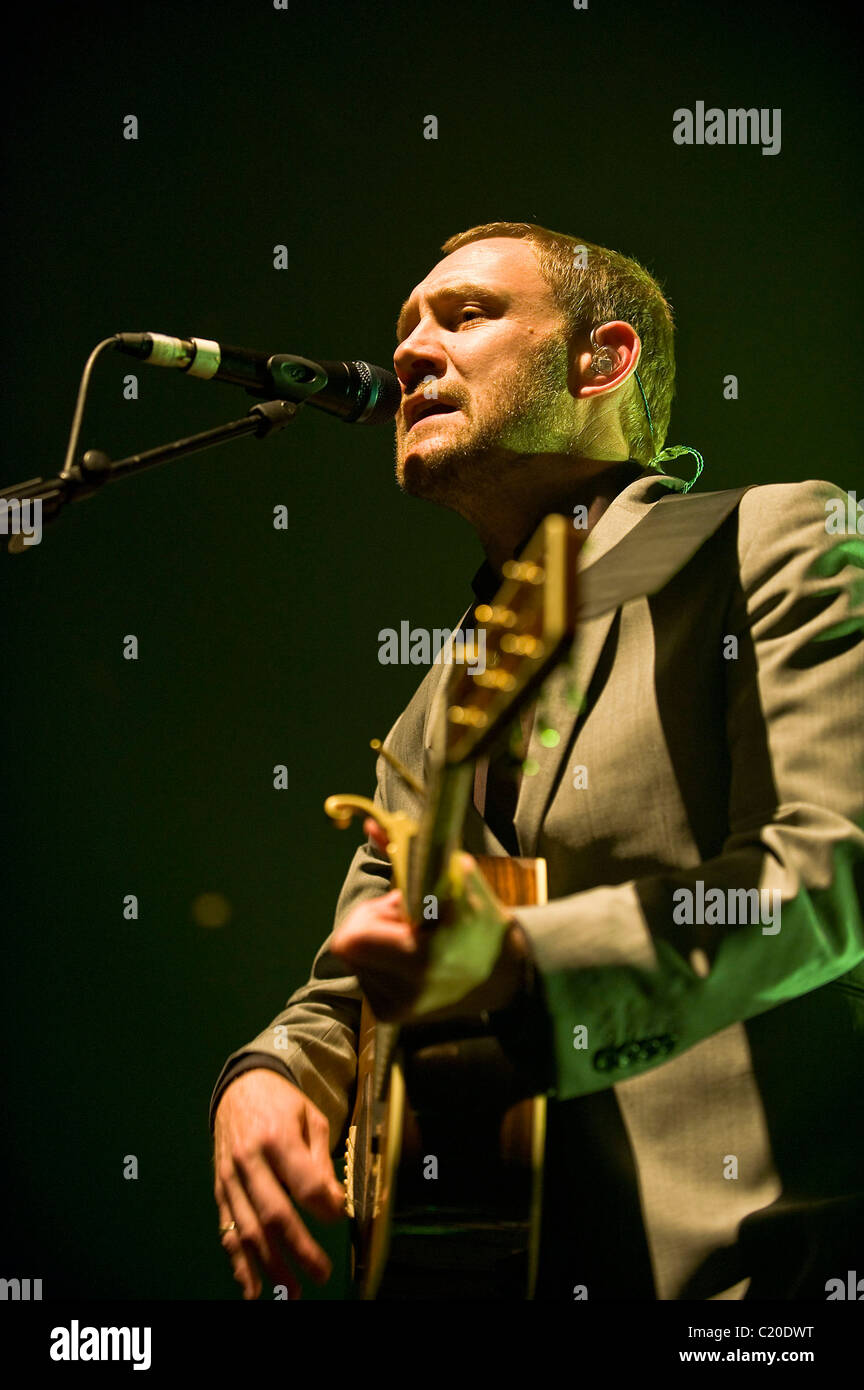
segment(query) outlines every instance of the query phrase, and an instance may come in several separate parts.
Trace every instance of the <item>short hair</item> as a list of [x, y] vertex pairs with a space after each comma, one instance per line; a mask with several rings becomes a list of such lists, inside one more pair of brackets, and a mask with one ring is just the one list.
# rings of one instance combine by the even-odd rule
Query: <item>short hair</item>
[[494, 222], [474, 227], [450, 237], [440, 249], [447, 255], [474, 241], [498, 237], [525, 239], [533, 248], [539, 268], [563, 314], [567, 336], [617, 319], [630, 323], [641, 339], [642, 351], [638, 369], [653, 423], [653, 440], [641, 394], [637, 390], [622, 407], [621, 420], [631, 457], [645, 464], [662, 449], [668, 431], [675, 386], [674, 330], [673, 311], [658, 282], [637, 260], [570, 235], [523, 222]]

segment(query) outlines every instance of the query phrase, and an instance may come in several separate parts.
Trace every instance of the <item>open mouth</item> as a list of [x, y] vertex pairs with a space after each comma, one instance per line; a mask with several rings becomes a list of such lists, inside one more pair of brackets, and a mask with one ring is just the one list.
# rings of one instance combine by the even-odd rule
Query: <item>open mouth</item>
[[442, 414], [455, 412], [458, 408], [452, 405], [437, 401], [430, 401], [422, 410], [413, 421], [409, 428], [409, 432], [419, 423], [434, 416]]

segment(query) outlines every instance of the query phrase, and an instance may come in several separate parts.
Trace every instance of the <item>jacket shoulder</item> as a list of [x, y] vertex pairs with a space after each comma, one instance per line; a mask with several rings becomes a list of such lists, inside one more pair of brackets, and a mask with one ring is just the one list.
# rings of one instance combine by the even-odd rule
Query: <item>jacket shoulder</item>
[[826, 517], [835, 512], [837, 503], [841, 503], [845, 510], [849, 496], [841, 487], [827, 480], [818, 479], [795, 483], [763, 484], [752, 487], [744, 494], [739, 505], [740, 529], [742, 540], [748, 540], [757, 534], [789, 532], [799, 528], [809, 530], [815, 525], [825, 530]]

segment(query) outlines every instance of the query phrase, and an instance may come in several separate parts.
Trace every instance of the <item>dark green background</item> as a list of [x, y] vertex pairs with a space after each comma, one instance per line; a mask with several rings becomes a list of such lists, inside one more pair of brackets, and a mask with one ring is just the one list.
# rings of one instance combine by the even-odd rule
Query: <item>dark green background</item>
[[[60, 471], [82, 364], [94, 343], [118, 330], [197, 334], [265, 350], [391, 362], [396, 312], [451, 233], [494, 218], [535, 221], [636, 255], [660, 278], [678, 316], [678, 394], [668, 441], [696, 444], [707, 460], [701, 488], [823, 477], [859, 491], [860, 286], [853, 246], [861, 209], [852, 46], [832, 6], [602, 2], [401, 5], [211, 3], [20, 8], [5, 93], [7, 243], [2, 484]], [[359, 832], [339, 837], [320, 809], [328, 793], [372, 790], [370, 737], [388, 730], [422, 673], [377, 663], [380, 627], [452, 625], [464, 609], [479, 550], [457, 517], [402, 497], [394, 484], [392, 428], [351, 429], [309, 410], [271, 442], [244, 441], [125, 482], [68, 511], [36, 548], [2, 563], [4, 970], [5, 1173], [0, 1274], [44, 1279], [44, 1297], [239, 1298], [215, 1230], [206, 1105], [224, 1057], [259, 1031], [306, 976]], [[122, 400], [122, 375], [137, 366], [112, 354], [97, 367], [81, 443], [120, 456], [246, 413], [244, 392], [138, 367], [140, 400]], [[782, 109], [782, 152], [771, 158], [755, 147], [679, 147], [672, 143], [672, 111], [705, 104]], [[224, 929], [196, 927], [190, 905], [201, 891], [223, 892], [234, 913]], [[272, 789], [274, 764], [289, 765], [291, 791]], [[122, 919], [124, 894], [139, 895], [139, 921]], [[272, 530], [272, 508], [289, 506], [289, 532]], [[139, 1181], [122, 1179], [123, 1155], [139, 1156]], [[121, 658], [125, 634], [139, 636], [140, 660]], [[272, 269], [274, 244], [288, 244], [289, 270]], [[739, 376], [740, 400], [723, 401], [725, 374]], [[140, 120], [137, 143], [121, 138], [124, 115]], [[423, 140], [423, 116], [440, 119], [438, 142]]]

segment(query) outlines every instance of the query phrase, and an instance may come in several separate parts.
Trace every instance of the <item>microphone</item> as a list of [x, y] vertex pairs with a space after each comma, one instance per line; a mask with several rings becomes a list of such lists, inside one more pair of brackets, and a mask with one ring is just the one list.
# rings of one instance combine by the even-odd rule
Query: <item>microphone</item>
[[269, 355], [200, 338], [180, 338], [154, 333], [121, 333], [113, 335], [115, 349], [156, 366], [174, 367], [200, 379], [224, 381], [244, 387], [249, 394], [263, 398], [305, 402], [348, 423], [379, 424], [393, 421], [401, 402], [401, 385], [393, 372], [363, 361], [316, 361], [290, 354]]

